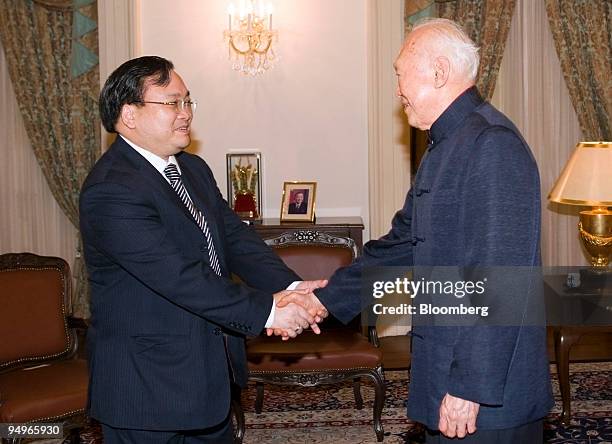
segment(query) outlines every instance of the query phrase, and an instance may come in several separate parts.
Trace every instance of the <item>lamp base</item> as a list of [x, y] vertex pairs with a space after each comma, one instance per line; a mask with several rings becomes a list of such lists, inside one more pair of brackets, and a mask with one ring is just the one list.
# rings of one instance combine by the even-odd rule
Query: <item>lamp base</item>
[[612, 251], [612, 212], [605, 207], [596, 207], [591, 210], [580, 212], [579, 233], [585, 248], [591, 256], [591, 261], [594, 268], [599, 268], [606, 269], [609, 262], [609, 257]]

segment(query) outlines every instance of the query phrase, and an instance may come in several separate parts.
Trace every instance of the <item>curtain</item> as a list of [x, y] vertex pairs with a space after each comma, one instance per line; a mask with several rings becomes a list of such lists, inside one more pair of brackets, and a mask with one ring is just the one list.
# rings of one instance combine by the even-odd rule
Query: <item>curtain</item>
[[584, 135], [588, 141], [612, 141], [612, 2], [608, 0], [546, 0], [546, 7], [551, 30], [554, 37], [555, 46], [567, 86]]
[[533, 151], [540, 170], [542, 198], [542, 263], [547, 266], [579, 266], [588, 264], [579, 239], [577, 227], [579, 207], [549, 203], [547, 196], [578, 141], [582, 139], [580, 128], [561, 69], [548, 23], [544, 1], [518, 0], [515, 11], [492, 103], [504, 112], [518, 127]]
[[[100, 127], [97, 115], [97, 93], [99, 89], [99, 73], [97, 67], [80, 74], [73, 66], [79, 55], [97, 54], [97, 29], [91, 25], [97, 20], [97, 6], [94, 0], [75, 0], [73, 9], [67, 7], [66, 2], [50, 0], [0, 0], [0, 37], [5, 53], [9, 72], [26, 131], [37, 160], [55, 199], [73, 225], [78, 228], [78, 198], [81, 184], [97, 158], [100, 144]], [[86, 272], [82, 258], [78, 252], [72, 270], [76, 280], [72, 309], [75, 316], [88, 316]]]
[[72, 10], [73, 6], [73, 0], [32, 0], [34, 4], [40, 5], [49, 9], [68, 10], [68, 11]]
[[31, 252], [36, 254], [61, 257], [69, 263], [74, 261], [76, 246], [76, 230], [55, 200], [38, 164], [28, 138], [18, 106], [9, 75], [3, 49], [0, 44], [0, 150], [2, 157], [0, 164], [0, 244], [0, 254], [11, 252]]
[[437, 0], [437, 11], [439, 17], [450, 19], [462, 25], [468, 34], [480, 49], [480, 65], [477, 77], [477, 86], [482, 96], [488, 100], [492, 97], [508, 34], [516, 0]]
[[409, 27], [419, 20], [428, 17], [435, 17], [436, 15], [435, 0], [410, 0], [405, 2], [404, 11], [404, 15], [406, 30], [406, 35], [409, 30]]

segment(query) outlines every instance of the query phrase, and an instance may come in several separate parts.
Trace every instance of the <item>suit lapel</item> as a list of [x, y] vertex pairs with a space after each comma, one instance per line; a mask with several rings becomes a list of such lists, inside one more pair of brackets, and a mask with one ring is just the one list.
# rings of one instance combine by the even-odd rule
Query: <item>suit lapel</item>
[[148, 183], [152, 189], [169, 201], [193, 223], [197, 230], [201, 233], [201, 230], [192, 216], [177, 194], [170, 185], [152, 165], [142, 156], [135, 150], [125, 142], [122, 138], [118, 136], [116, 142], [118, 150], [122, 153], [139, 172], [139, 177]]
[[211, 201], [209, 196], [210, 192], [209, 187], [204, 183], [198, 179], [196, 174], [191, 171], [184, 161], [180, 161], [177, 159], [181, 169], [181, 178], [187, 189], [192, 200], [195, 205], [204, 215], [208, 219], [213, 217], [214, 206]]
[[181, 169], [181, 177], [187, 189], [192, 200], [198, 209], [203, 213], [208, 225], [222, 269], [224, 262], [224, 253], [219, 229], [219, 225], [223, 223], [214, 205], [213, 196], [215, 192], [208, 183], [200, 178], [200, 174], [196, 173], [191, 167], [190, 163], [185, 160], [183, 156], [177, 156], [177, 161]]

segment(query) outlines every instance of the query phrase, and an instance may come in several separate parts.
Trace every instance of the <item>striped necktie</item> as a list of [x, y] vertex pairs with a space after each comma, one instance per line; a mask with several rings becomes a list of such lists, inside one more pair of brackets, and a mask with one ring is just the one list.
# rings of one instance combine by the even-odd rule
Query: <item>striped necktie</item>
[[220, 267], [211, 234], [206, 220], [203, 214], [196, 208], [189, 195], [181, 179], [176, 164], [169, 163], [164, 170], [164, 173], [170, 182], [171, 186], [190, 213], [205, 236], [210, 265], [217, 275], [221, 275]]

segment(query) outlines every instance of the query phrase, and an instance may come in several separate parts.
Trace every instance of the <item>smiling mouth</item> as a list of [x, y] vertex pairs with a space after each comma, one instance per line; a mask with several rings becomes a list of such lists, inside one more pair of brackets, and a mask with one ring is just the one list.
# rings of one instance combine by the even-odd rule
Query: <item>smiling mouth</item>
[[183, 127], [176, 128], [175, 131], [187, 134], [191, 133], [190, 132], [190, 127], [188, 126], [181, 126]]

